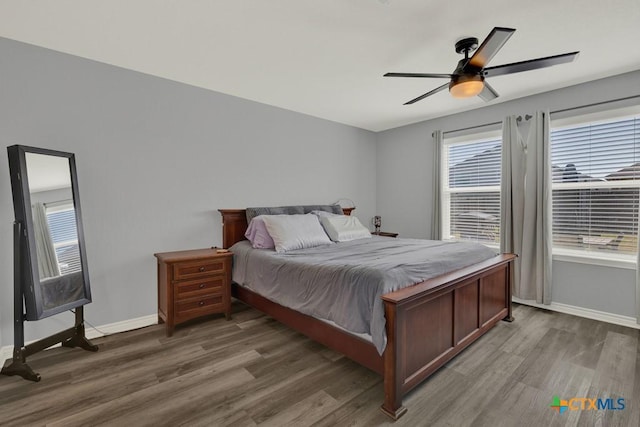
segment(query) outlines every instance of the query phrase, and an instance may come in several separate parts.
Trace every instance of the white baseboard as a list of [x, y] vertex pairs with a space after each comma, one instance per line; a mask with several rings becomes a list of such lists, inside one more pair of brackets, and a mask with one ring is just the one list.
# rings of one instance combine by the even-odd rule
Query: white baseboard
[[4, 363], [5, 360], [13, 357], [13, 346], [2, 346], [4, 347], [0, 347], [0, 363]]
[[85, 333], [87, 338], [91, 339], [116, 333], [124, 332], [156, 324], [158, 323], [158, 317], [156, 313], [151, 315], [145, 316], [113, 323], [97, 327], [90, 326], [85, 319]]
[[[141, 317], [112, 323], [96, 327], [92, 326], [85, 321], [85, 333], [88, 339], [92, 339], [104, 336], [136, 329], [157, 324], [158, 320], [157, 314], [150, 315]], [[0, 365], [7, 359], [13, 357], [13, 345], [0, 347]]]
[[635, 317], [624, 316], [576, 306], [553, 302], [549, 305], [539, 304], [532, 300], [524, 300], [514, 297], [512, 297], [513, 302], [521, 304], [572, 315], [576, 316], [605, 322], [628, 327], [636, 329], [640, 329], [640, 325]]

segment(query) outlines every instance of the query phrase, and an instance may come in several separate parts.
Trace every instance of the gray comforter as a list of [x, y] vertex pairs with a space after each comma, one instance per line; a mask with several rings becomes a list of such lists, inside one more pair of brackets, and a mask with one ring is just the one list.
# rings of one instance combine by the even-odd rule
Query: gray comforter
[[351, 332], [368, 335], [381, 355], [386, 345], [384, 309], [381, 295], [469, 265], [484, 261], [496, 255], [494, 251], [480, 244], [409, 239], [397, 239], [373, 236], [369, 239], [363, 239], [282, 253], [264, 249], [253, 249], [248, 241], [238, 242], [230, 248], [234, 254], [233, 281], [256, 292], [272, 301], [314, 317], [330, 321]]

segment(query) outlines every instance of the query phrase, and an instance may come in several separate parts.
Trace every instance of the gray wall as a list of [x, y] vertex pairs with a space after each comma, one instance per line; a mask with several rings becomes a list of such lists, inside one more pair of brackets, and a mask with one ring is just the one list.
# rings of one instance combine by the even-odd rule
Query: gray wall
[[[357, 205], [356, 215], [367, 224], [375, 212], [376, 156], [375, 133], [87, 60], [0, 38], [0, 140], [3, 146], [21, 144], [73, 152], [76, 156], [93, 297], [94, 302], [86, 306], [86, 318], [95, 326], [156, 314], [156, 252], [221, 245], [221, 219], [217, 209], [264, 205], [331, 203], [341, 198], [351, 198]], [[13, 214], [6, 148], [0, 151], [0, 345], [13, 344], [12, 321], [12, 232]], [[26, 340], [36, 339], [72, 325], [73, 317], [69, 312], [40, 321], [26, 323]]]
[[[542, 109], [554, 111], [640, 94], [640, 71], [617, 76], [500, 104], [386, 131], [377, 134], [377, 214], [382, 216], [383, 230], [399, 232], [401, 236], [423, 238], [430, 236], [433, 192], [433, 166], [434, 148], [431, 133], [436, 130], [448, 131], [500, 121], [508, 114], [523, 114]], [[554, 262], [553, 301], [588, 308], [631, 317], [635, 317], [635, 276], [632, 270], [556, 261]], [[422, 102], [438, 102], [434, 99]]]

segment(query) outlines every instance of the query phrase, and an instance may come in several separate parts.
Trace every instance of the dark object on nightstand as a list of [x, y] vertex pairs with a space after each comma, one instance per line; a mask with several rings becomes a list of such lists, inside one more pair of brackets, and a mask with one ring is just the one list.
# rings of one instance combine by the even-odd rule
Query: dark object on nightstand
[[376, 235], [378, 236], [396, 238], [398, 235], [398, 233], [387, 232], [377, 231], [376, 231], [371, 233], [372, 235]]
[[230, 289], [232, 261], [233, 253], [215, 248], [206, 249], [179, 251], [154, 254], [158, 261], [158, 322], [166, 324], [166, 336], [171, 336], [176, 325], [192, 319], [216, 313], [224, 313], [228, 321], [231, 317]]
[[373, 223], [375, 228], [375, 232], [378, 233], [380, 232], [381, 224], [381, 216], [376, 215], [375, 217], [374, 215]]

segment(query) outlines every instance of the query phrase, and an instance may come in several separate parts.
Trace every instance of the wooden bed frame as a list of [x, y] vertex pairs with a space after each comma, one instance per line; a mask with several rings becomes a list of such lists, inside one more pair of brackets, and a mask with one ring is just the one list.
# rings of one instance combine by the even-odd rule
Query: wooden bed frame
[[[385, 309], [387, 344], [384, 353], [381, 357], [372, 343], [319, 320], [273, 302], [237, 284], [232, 283], [232, 295], [238, 299], [318, 342], [343, 354], [360, 364], [383, 376], [385, 397], [381, 410], [394, 419], [401, 417], [406, 411], [401, 398], [501, 320], [512, 321], [511, 298], [511, 288], [514, 254], [503, 254], [483, 262], [442, 275], [403, 289], [383, 295]], [[227, 248], [243, 239], [247, 227], [246, 211], [242, 209], [220, 209], [223, 221], [223, 247]], [[345, 209], [345, 214], [349, 215], [352, 209]]]

